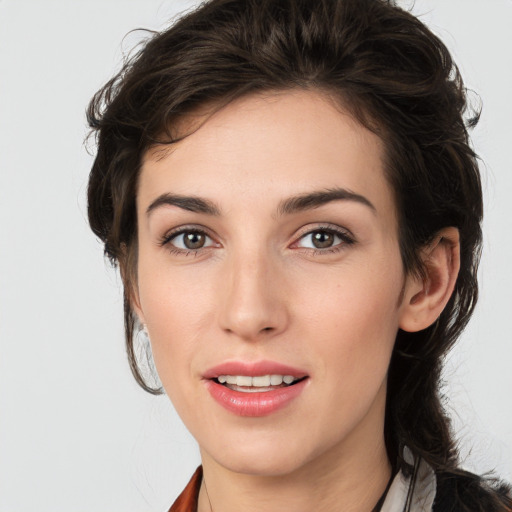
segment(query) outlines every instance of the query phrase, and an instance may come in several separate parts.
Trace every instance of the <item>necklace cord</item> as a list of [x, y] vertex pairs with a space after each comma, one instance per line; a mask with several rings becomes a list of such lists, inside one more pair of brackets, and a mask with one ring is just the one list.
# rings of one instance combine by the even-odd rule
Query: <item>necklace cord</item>
[[[381, 509], [390, 487], [395, 475], [392, 471], [392, 473], [384, 492], [373, 509], [372, 508], [372, 512], [379, 512]], [[208, 490], [206, 482], [204, 475], [203, 476], [203, 482], [210, 509], [210, 512], [213, 512], [213, 510]]]
[[204, 486], [210, 509], [210, 512], [213, 512], [213, 508], [212, 507], [211, 502], [208, 491], [206, 483], [206, 480], [203, 474], [203, 480]]

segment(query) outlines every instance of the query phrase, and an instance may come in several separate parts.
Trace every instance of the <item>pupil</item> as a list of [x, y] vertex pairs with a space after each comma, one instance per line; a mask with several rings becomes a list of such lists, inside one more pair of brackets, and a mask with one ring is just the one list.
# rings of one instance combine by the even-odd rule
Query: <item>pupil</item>
[[334, 234], [322, 231], [320, 232], [315, 232], [313, 235], [313, 245], [317, 248], [324, 248], [331, 247], [334, 241]]
[[205, 242], [205, 238], [203, 234], [196, 232], [187, 233], [184, 237], [184, 245], [189, 249], [197, 249], [203, 247]]

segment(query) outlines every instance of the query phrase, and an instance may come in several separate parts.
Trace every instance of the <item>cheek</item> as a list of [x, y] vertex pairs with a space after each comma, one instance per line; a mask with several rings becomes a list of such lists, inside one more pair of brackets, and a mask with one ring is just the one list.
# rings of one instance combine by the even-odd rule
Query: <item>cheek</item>
[[311, 279], [309, 283], [308, 300], [303, 300], [301, 314], [301, 332], [309, 354], [314, 360], [318, 393], [314, 396], [318, 407], [318, 418], [311, 418], [310, 427], [318, 429], [324, 439], [334, 442], [339, 435], [347, 435], [365, 417], [377, 398], [385, 396], [385, 382], [398, 325], [398, 299], [401, 287], [401, 267], [392, 276], [382, 272], [354, 271], [330, 280], [328, 286], [318, 286], [318, 280]]
[[197, 272], [177, 271], [168, 266], [158, 265], [146, 265], [143, 256], [139, 264], [139, 293], [141, 309], [148, 327], [155, 364], [161, 380], [167, 392], [175, 388], [174, 381], [192, 377], [191, 362], [197, 352], [198, 341], [206, 337], [206, 332], [214, 318], [211, 295], [208, 291], [212, 288], [205, 276]]
[[350, 373], [358, 382], [373, 371], [386, 372], [398, 328], [399, 318], [399, 307], [398, 302], [403, 279], [401, 265], [390, 266], [390, 264], [351, 266], [348, 272], [339, 271], [323, 278], [310, 274], [306, 282], [298, 283], [296, 290], [298, 296], [302, 296], [302, 300], [296, 300], [301, 309], [294, 314], [301, 319], [302, 329], [308, 333], [306, 339], [312, 339], [317, 351], [322, 351], [326, 372], [330, 367], [334, 371], [341, 368]]

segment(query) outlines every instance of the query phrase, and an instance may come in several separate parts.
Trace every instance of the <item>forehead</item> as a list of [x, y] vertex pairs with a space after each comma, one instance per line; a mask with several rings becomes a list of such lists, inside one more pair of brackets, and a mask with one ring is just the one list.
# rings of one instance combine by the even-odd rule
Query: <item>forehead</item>
[[384, 148], [381, 139], [359, 123], [339, 105], [322, 93], [307, 91], [286, 91], [248, 96], [236, 100], [209, 116], [200, 114], [187, 119], [191, 132], [181, 141], [173, 145], [153, 148], [144, 156], [139, 185], [138, 205], [149, 204], [154, 197], [165, 192], [206, 197], [226, 206], [243, 198], [244, 205], [252, 204], [256, 211], [267, 203], [279, 201], [284, 197], [316, 190], [339, 187], [367, 196], [378, 210], [394, 210], [392, 194], [383, 169]]

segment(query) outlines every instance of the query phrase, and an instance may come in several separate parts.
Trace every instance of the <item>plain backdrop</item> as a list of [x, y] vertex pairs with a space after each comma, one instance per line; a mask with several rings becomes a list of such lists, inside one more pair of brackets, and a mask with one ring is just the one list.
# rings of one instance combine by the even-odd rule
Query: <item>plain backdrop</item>
[[[85, 194], [88, 171], [93, 160], [83, 145], [87, 131], [84, 112], [91, 95], [118, 69], [123, 56], [140, 37], [136, 34], [125, 35], [136, 27], [163, 28], [171, 17], [196, 3], [177, 0], [0, 0], [0, 512], [49, 511], [166, 511], [199, 463], [198, 450], [165, 397], [151, 397], [137, 387], [131, 376], [124, 353], [122, 325], [122, 295], [118, 276], [103, 259], [101, 245], [87, 228]], [[512, 329], [512, 208], [511, 121], [512, 63], [512, 0], [418, 0], [413, 9], [450, 47], [469, 88], [477, 92], [483, 103], [482, 121], [473, 134], [474, 145], [486, 164], [482, 167], [486, 208], [484, 255], [481, 270], [482, 295], [474, 319], [447, 361], [445, 390], [454, 425], [459, 434], [465, 467], [479, 473], [495, 469], [505, 478], [512, 480]]]

